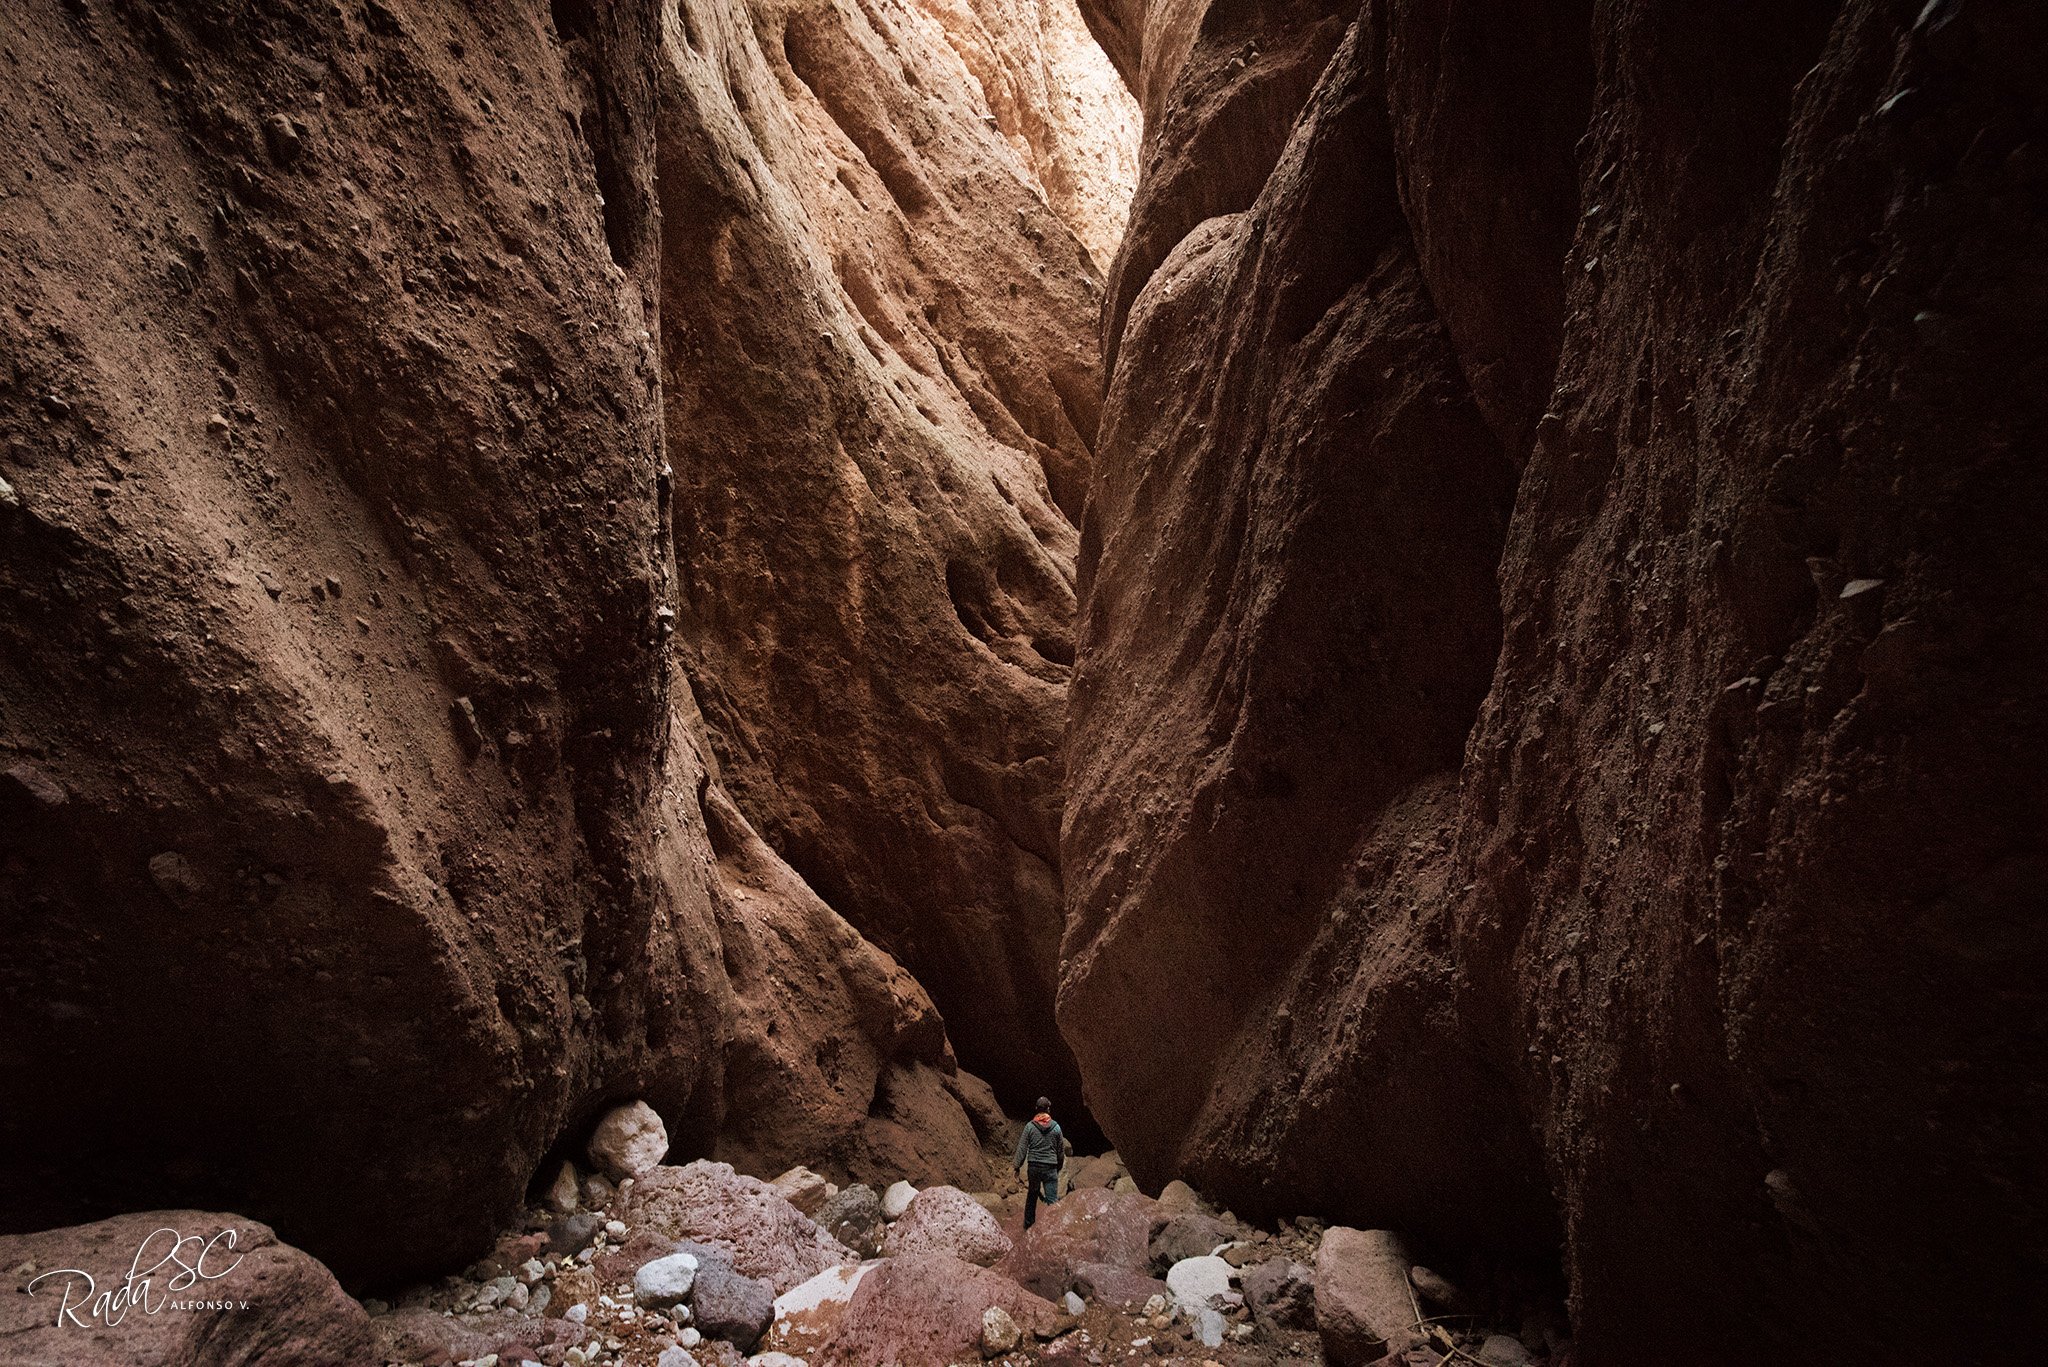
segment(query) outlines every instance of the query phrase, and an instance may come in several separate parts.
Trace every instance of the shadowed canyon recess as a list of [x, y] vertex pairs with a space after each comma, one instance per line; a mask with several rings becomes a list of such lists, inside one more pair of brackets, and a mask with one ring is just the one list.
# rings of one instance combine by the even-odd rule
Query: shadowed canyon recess
[[[2022, 1361], [2048, 1265], [2048, 847], [2048, 421], [2048, 12], [2021, 0], [1752, 3], [1240, 0], [194, 0], [17, 0], [0, 19], [0, 272], [0, 1229], [16, 1236], [141, 1212], [238, 1212], [282, 1302], [343, 1306], [493, 1258], [607, 1114], [642, 1101], [665, 1128], [667, 1163], [566, 1203], [627, 1216], [593, 1278], [710, 1236], [675, 1211], [705, 1203], [774, 1222], [784, 1263], [725, 1267], [785, 1294], [859, 1243], [773, 1174], [933, 1189], [815, 1362], [1069, 1352], [1061, 1304], [1120, 1305], [1188, 1361], [1367, 1360], [1332, 1266], [1445, 1264], [1498, 1305], [1550, 1296], [1562, 1310], [1495, 1363]], [[959, 1184], [1016, 1227], [1005, 1159], [1041, 1092], [1084, 1154], [1114, 1146], [1088, 1211], [929, 1292], [977, 1214], [936, 1195]], [[1241, 1258], [1154, 1331], [1135, 1284], [1230, 1245], [1321, 1295]], [[892, 1295], [1013, 1340], [887, 1337]], [[179, 1361], [264, 1361], [223, 1334]], [[1464, 1349], [1370, 1341], [1415, 1363]]]

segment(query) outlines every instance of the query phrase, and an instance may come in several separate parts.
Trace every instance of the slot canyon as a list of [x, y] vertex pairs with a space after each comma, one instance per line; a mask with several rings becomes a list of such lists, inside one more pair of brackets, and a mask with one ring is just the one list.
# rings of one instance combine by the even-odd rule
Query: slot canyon
[[[0, 1364], [933, 1367], [950, 1363], [1562, 1367], [2039, 1362], [2048, 1312], [2048, 9], [2030, 0], [1262, 0], [9, 0], [0, 44], [0, 860]], [[1073, 1154], [1042, 1192], [1035, 1143]]]

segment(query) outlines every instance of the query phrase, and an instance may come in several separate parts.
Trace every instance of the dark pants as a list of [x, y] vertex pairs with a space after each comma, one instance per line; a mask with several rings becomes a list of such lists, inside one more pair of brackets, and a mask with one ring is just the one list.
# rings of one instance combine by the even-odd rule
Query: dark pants
[[1041, 1199], [1048, 1205], [1055, 1203], [1059, 1195], [1058, 1188], [1059, 1170], [1058, 1166], [1045, 1166], [1034, 1163], [1027, 1166], [1026, 1202], [1022, 1227], [1029, 1229], [1035, 1222], [1037, 1207]]

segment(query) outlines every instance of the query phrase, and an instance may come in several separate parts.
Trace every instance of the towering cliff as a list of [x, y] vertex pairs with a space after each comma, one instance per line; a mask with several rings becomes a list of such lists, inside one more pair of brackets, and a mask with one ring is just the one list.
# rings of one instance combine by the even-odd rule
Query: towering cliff
[[534, 3], [479, 10], [407, 0], [219, 4], [28, 3], [0, 23], [0, 126], [20, 153], [4, 180], [0, 489], [0, 1088], [13, 1099], [0, 1122], [0, 1220], [19, 1230], [125, 1209], [186, 1205], [244, 1210], [359, 1281], [445, 1270], [487, 1242], [551, 1147], [576, 1144], [600, 1107], [644, 1095], [669, 1119], [678, 1150], [937, 1175], [968, 1166], [996, 1119], [921, 986], [840, 912], [964, 1003], [978, 1060], [1074, 1079], [1048, 1028], [1060, 912], [1056, 790], [1077, 508], [1094, 424], [1097, 275], [1084, 243], [1114, 238], [1115, 194], [1059, 188], [1078, 163], [1128, 163], [1128, 133], [1063, 97], [1053, 35], [1081, 33], [1072, 9]]
[[2043, 15], [2023, 3], [1459, 6], [1417, 0], [1278, 12], [1166, 1], [1090, 7], [1090, 20], [1145, 101], [1145, 168], [1105, 309], [1113, 367], [1084, 534], [1063, 856], [1071, 903], [1059, 1012], [1097, 1113], [1142, 1181], [1182, 1175], [1251, 1211], [1317, 1206], [1451, 1246], [1563, 1253], [1584, 1362], [1774, 1360], [1798, 1343], [1877, 1361], [1938, 1338], [1957, 1305], [2014, 1323], [2043, 1256], [2041, 970], [2048, 580], [2042, 568], [2044, 340]]

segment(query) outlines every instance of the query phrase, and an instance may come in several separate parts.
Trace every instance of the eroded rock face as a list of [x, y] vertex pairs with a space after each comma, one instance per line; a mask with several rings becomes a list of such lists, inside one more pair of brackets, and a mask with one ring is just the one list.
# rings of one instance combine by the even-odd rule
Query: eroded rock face
[[1695, 7], [1368, 4], [1294, 103], [1231, 104], [1215, 81], [1304, 49], [1312, 28], [1163, 2], [1090, 12], [1144, 81], [1150, 157], [1110, 295], [1112, 373], [1086, 526], [1063, 857], [1072, 910], [1059, 1014], [1098, 1115], [1141, 1183], [1182, 1174], [1241, 1213], [1312, 1207], [1465, 1244], [1565, 1250], [1582, 1362], [1783, 1353], [1813, 1338], [1874, 1357], [1940, 1334], [1941, 1306], [1964, 1298], [2013, 1324], [2027, 1296], [2010, 1260], [2043, 1187], [2022, 1156], [2043, 1134], [2029, 984], [2048, 949], [2031, 903], [2044, 871], [2041, 672], [2048, 648], [2039, 518], [2042, 340], [2040, 119], [2025, 82], [2048, 46], [2042, 15], [2022, 5]]
[[1041, 1090], [1076, 1100], [1074, 1065], [1049, 1024], [1062, 919], [1058, 850], [1061, 725], [1072, 647], [1074, 531], [1099, 404], [1092, 322], [1102, 294], [1095, 266], [1067, 218], [1042, 202], [1001, 129], [982, 122], [983, 90], [956, 48], [1000, 67], [1021, 39], [1009, 11], [764, 1], [750, 15], [734, 5], [687, 4], [663, 39], [662, 102], [664, 400], [674, 483], [678, 652], [736, 807], [808, 885], [932, 989], [967, 1063], [1018, 1105]]
[[[0, 261], [14, 287], [0, 323], [0, 907], [11, 949], [0, 975], [0, 1087], [40, 1102], [0, 1115], [0, 1222], [19, 1229], [174, 1203], [254, 1210], [354, 1283], [434, 1273], [479, 1252], [551, 1148], [577, 1152], [604, 1111], [640, 1097], [663, 1119], [677, 1158], [714, 1151], [770, 1173], [798, 1160], [935, 1181], [971, 1167], [990, 1128], [985, 1086], [962, 1075], [932, 999], [835, 909], [995, 1007], [976, 1047], [1076, 1090], [1063, 1050], [1007, 1047], [1046, 1037], [1060, 916], [1056, 782], [1077, 510], [1095, 418], [1094, 268], [1076, 234], [1106, 211], [1055, 189], [1080, 128], [1028, 74], [1057, 59], [1015, 12], [888, 11], [879, 37], [856, 6], [518, 4], [478, 14], [404, 1], [257, 7], [233, 1], [193, 9], [30, 4], [9, 13], [6, 86], [0, 130], [35, 152], [0, 197]], [[1016, 88], [990, 128], [945, 33], [971, 20]], [[854, 105], [874, 96], [905, 137], [913, 104], [937, 136], [899, 162]], [[838, 496], [857, 448], [882, 492], [858, 509]], [[885, 207], [902, 166], [931, 191], [926, 209]], [[968, 241], [1001, 268], [960, 270]]]

